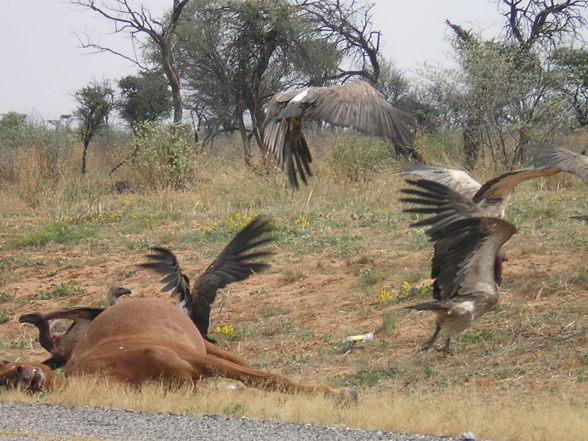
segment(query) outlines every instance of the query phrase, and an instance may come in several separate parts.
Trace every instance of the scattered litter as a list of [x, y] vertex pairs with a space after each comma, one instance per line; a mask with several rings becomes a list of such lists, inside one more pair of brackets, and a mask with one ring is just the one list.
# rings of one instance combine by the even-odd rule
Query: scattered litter
[[349, 336], [344, 339], [345, 342], [360, 342], [372, 340], [374, 339], [374, 335], [373, 331], [368, 333], [359, 335]]

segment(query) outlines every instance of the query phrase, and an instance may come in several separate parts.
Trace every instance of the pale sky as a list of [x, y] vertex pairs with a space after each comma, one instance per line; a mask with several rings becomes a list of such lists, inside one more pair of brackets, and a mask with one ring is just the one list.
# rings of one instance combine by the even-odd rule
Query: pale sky
[[[29, 114], [36, 118], [55, 119], [61, 114], [71, 113], [76, 105], [72, 93], [94, 80], [110, 79], [115, 80], [138, 71], [130, 62], [109, 53], [92, 54], [81, 48], [76, 34], [88, 34], [97, 42], [128, 53], [131, 48], [124, 34], [113, 34], [113, 26], [108, 20], [96, 17], [91, 11], [79, 9], [62, 0], [2, 0], [0, 19], [0, 52], [2, 59], [0, 74], [0, 114], [11, 111]], [[497, 14], [497, 0], [377, 0], [373, 15], [375, 28], [383, 33], [383, 55], [410, 76], [415, 76], [424, 63], [449, 65], [450, 47], [445, 19], [480, 32], [486, 37], [497, 36], [504, 19]], [[137, 0], [158, 13], [171, 6], [172, 0]]]

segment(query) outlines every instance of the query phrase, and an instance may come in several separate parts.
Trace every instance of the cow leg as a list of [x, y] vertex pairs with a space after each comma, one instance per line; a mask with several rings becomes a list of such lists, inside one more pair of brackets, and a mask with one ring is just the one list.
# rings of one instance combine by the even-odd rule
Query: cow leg
[[200, 377], [207, 376], [217, 376], [224, 377], [240, 381], [246, 385], [266, 390], [279, 391], [290, 393], [322, 393], [327, 396], [348, 401], [355, 401], [358, 394], [354, 391], [339, 391], [324, 385], [308, 385], [294, 382], [281, 375], [259, 370], [249, 366], [236, 363], [212, 354], [191, 354], [189, 361], [194, 369], [196, 375]]
[[227, 351], [222, 349], [215, 345], [205, 340], [204, 342], [207, 354], [213, 355], [219, 358], [227, 360], [241, 366], [247, 367], [251, 367], [243, 358], [239, 356]]

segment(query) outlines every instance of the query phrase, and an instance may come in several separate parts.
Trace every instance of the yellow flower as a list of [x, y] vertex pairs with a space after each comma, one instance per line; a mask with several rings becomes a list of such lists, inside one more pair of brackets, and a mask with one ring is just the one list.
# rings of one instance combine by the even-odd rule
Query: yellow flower
[[228, 324], [221, 327], [216, 327], [215, 329], [215, 333], [227, 335], [233, 335], [235, 331], [234, 327], [232, 325]]
[[379, 300], [382, 302], [388, 301], [390, 298], [390, 293], [384, 288], [382, 288], [379, 293], [378, 296]]
[[301, 215], [295, 219], [295, 224], [304, 228], [304, 227], [309, 226], [311, 222], [310, 221], [308, 217], [304, 215]]
[[411, 288], [410, 284], [408, 283], [410, 282], [404, 281], [403, 280], [401, 287], [402, 290], [407, 291]]

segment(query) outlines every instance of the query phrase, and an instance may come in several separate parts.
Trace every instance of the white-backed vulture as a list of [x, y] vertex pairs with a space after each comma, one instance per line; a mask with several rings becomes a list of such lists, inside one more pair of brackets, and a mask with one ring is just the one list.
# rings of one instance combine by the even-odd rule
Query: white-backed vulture
[[[104, 308], [80, 307], [53, 311], [46, 313], [36, 312], [19, 316], [19, 323], [29, 323], [35, 325], [39, 331], [39, 342], [44, 349], [51, 353], [52, 357], [42, 362], [53, 369], [55, 369], [63, 366], [68, 360], [75, 345], [90, 323], [100, 314], [104, 311]], [[72, 322], [69, 328], [63, 333], [57, 332], [51, 334], [50, 325], [51, 320], [67, 320]]]
[[[421, 180], [408, 182], [418, 186], [419, 190], [403, 191], [412, 195], [425, 194], [428, 201], [428, 208], [421, 208], [419, 212], [435, 215], [411, 225], [415, 227], [427, 225], [432, 226], [425, 232], [435, 244], [436, 251], [432, 264], [432, 273], [435, 280], [433, 286], [433, 296], [435, 300], [407, 307], [411, 309], [433, 311], [437, 314], [434, 334], [424, 343], [422, 349], [429, 349], [435, 342], [442, 329], [447, 335], [444, 351], [448, 352], [451, 339], [459, 335], [469, 328], [474, 320], [488, 311], [498, 300], [499, 295], [496, 281], [496, 268], [497, 254], [504, 243], [516, 232], [516, 228], [506, 220], [494, 217], [478, 216], [463, 216], [470, 210], [472, 202], [458, 193], [444, 185], [432, 181]], [[415, 198], [408, 198], [408, 202], [415, 203]], [[414, 212], [418, 209], [411, 208], [404, 211]]]
[[[408, 189], [402, 191], [420, 197], [416, 199], [401, 199], [401, 201], [415, 203], [421, 208], [404, 210], [408, 212], [430, 213], [422, 207], [437, 207], [439, 203], [446, 204], [450, 202], [457, 205], [451, 205], [451, 218], [447, 221], [453, 221], [459, 218], [472, 217], [490, 217], [505, 218], [505, 211], [511, 199], [515, 187], [520, 183], [534, 178], [553, 175], [559, 172], [556, 168], [524, 169], [510, 171], [488, 181], [482, 185], [464, 171], [430, 166], [418, 162], [399, 168], [401, 173], [422, 178], [422, 181], [411, 181], [414, 185], [419, 186], [418, 182], [430, 181], [444, 186], [452, 191], [448, 192], [439, 187], [433, 187], [434, 195], [428, 194], [431, 184], [424, 183], [419, 189]], [[495, 266], [496, 282], [500, 285], [502, 278], [502, 262], [507, 260], [504, 253], [497, 253]], [[435, 243], [434, 250], [435, 255], [441, 252]], [[436, 277], [436, 267], [433, 266], [432, 278]], [[436, 198], [443, 197], [442, 202]]]
[[279, 166], [287, 172], [289, 182], [292, 187], [299, 188], [298, 177], [306, 184], [307, 176], [311, 176], [310, 164], [312, 159], [306, 140], [302, 132], [302, 120], [324, 121], [337, 126], [351, 127], [357, 130], [389, 139], [395, 145], [405, 147], [411, 143], [413, 136], [413, 121], [411, 117], [393, 106], [375, 89], [366, 81], [356, 81], [329, 87], [313, 87], [297, 89], [276, 94], [269, 104], [263, 126], [263, 143], [265, 148], [277, 161]]
[[257, 217], [241, 230], [197, 279], [191, 291], [189, 278], [183, 274], [176, 256], [168, 249], [157, 247], [152, 249], [154, 253], [146, 256], [153, 261], [138, 266], [151, 269], [166, 276], [160, 281], [166, 284], [161, 291], [172, 291], [172, 297], [178, 297], [178, 307], [191, 319], [205, 339], [214, 342], [208, 335], [211, 306], [215, 300], [217, 291], [228, 284], [246, 279], [251, 275], [266, 269], [270, 265], [259, 260], [267, 257], [272, 254], [270, 251], [257, 249], [273, 240], [269, 233], [271, 229], [269, 220]]

